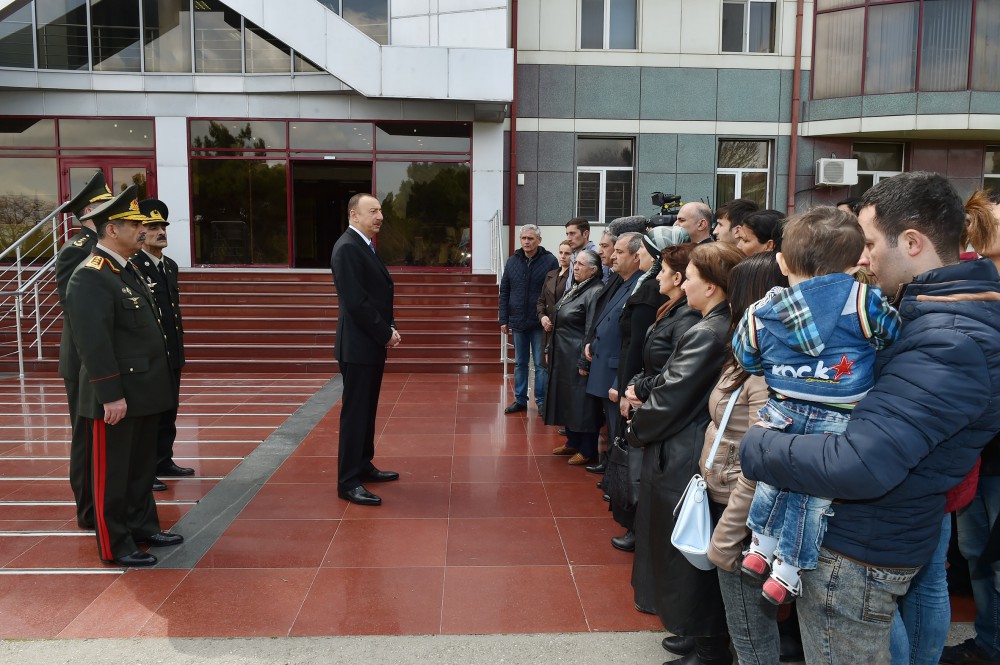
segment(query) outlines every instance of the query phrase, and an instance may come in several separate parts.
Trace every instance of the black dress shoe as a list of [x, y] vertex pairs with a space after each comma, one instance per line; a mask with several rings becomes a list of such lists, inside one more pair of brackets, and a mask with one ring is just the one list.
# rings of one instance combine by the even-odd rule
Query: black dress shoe
[[165, 464], [158, 467], [156, 473], [157, 476], [175, 477], [194, 475], [194, 468], [181, 467], [171, 461], [169, 464]]
[[168, 486], [155, 477], [152, 486], [152, 491], [164, 491], [168, 489]]
[[347, 491], [338, 491], [338, 496], [354, 504], [376, 506], [381, 505], [381, 498], [371, 493], [362, 486], [359, 486]]
[[146, 567], [155, 565], [158, 559], [153, 555], [146, 552], [136, 551], [135, 552], [116, 558], [115, 562], [121, 565], [132, 567]]
[[526, 403], [520, 403], [515, 401], [504, 410], [504, 414], [511, 414], [526, 411], [528, 407]]
[[694, 637], [674, 636], [664, 637], [661, 644], [664, 649], [671, 653], [683, 656], [690, 654], [695, 650], [696, 642]]
[[598, 474], [604, 474], [607, 466], [605, 461], [601, 461], [599, 464], [586, 466], [585, 469], [588, 472]]
[[558, 435], [563, 436], [568, 436], [568, 434], [566, 428], [560, 428], [557, 432]]
[[153, 547], [167, 547], [181, 544], [184, 539], [183, 535], [162, 531], [143, 538], [136, 538], [135, 542], [138, 544], [147, 544]]
[[633, 530], [629, 529], [625, 534], [619, 537], [615, 537], [611, 538], [611, 544], [617, 549], [622, 551], [631, 552], [635, 551], [635, 546], [636, 538]]
[[78, 519], [77, 524], [80, 529], [89, 530], [94, 530], [94, 524], [85, 520]]
[[394, 481], [399, 479], [399, 473], [392, 471], [383, 471], [375, 469], [362, 476], [362, 480], [365, 482], [387, 482]]
[[611, 498], [609, 494], [605, 493], [602, 497], [605, 502], [610, 503]]

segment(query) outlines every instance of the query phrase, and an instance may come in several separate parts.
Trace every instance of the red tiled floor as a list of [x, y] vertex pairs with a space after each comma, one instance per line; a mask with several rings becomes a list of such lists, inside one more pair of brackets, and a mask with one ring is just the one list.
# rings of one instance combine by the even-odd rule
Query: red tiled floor
[[7, 638], [49, 638], [58, 634], [103, 592], [116, 579], [116, 575], [87, 575], [53, 574], [49, 575], [8, 575], [3, 577], [3, 591], [0, 595], [0, 636]]
[[198, 568], [245, 568], [250, 569], [273, 568], [314, 568], [319, 566], [340, 524], [338, 520], [266, 520], [236, 519], [198, 563]]
[[56, 636], [62, 638], [126, 638], [134, 636], [156, 613], [165, 599], [188, 574], [188, 570], [130, 570], [126, 574], [115, 577], [113, 583]]
[[568, 566], [461, 567], [448, 566], [445, 585], [441, 632], [446, 634], [541, 633], [587, 631], [587, 626], [582, 607]]
[[413, 431], [414, 432], [383, 433], [376, 444], [376, 456], [380, 457], [384, 455], [403, 456], [419, 455], [424, 456], [437, 456], [446, 455], [450, 457], [454, 454], [455, 440], [455, 435], [448, 432], [428, 433]]
[[205, 568], [192, 570], [169, 596], [138, 633], [142, 637], [270, 637], [287, 635], [316, 573], [316, 569], [217, 569]]
[[447, 519], [381, 519], [377, 520], [344, 520], [337, 532], [323, 562], [323, 567], [347, 567], [390, 568], [434, 566], [444, 566], [446, 562], [446, 548], [449, 541], [449, 524]]
[[448, 537], [448, 566], [501, 566], [524, 565], [566, 565], [566, 556], [553, 519], [549, 518], [505, 518], [451, 519]]
[[550, 517], [551, 513], [545, 491], [540, 483], [454, 483], [452, 491], [451, 504], [451, 517]]
[[620, 565], [573, 566], [573, 574], [589, 627], [593, 631], [621, 631], [662, 630], [662, 625], [657, 616], [638, 612], [634, 606], [634, 594], [631, 583], [632, 564]]
[[96, 537], [92, 534], [76, 536], [52, 536], [44, 538], [30, 549], [8, 562], [5, 567], [22, 569], [43, 568], [102, 568], [107, 566], [100, 561]]
[[343, 517], [348, 504], [337, 497], [336, 483], [317, 483], [289, 484], [268, 482], [255, 496], [240, 514], [240, 518], [247, 519], [339, 519]]
[[610, 543], [610, 538], [622, 535], [626, 531], [605, 515], [604, 517], [557, 517], [555, 521], [570, 564], [575, 566], [588, 565], [627, 565], [631, 567], [633, 555], [613, 548]]
[[485, 482], [493, 483], [502, 482], [542, 482], [534, 458], [529, 456], [456, 456], [454, 460], [452, 479], [456, 483]]
[[379, 485], [372, 485], [369, 489], [384, 499], [380, 507], [362, 506], [344, 503], [347, 507], [344, 520], [365, 519], [428, 518], [444, 518], [449, 516], [449, 504], [451, 496], [451, 486], [449, 482], [433, 483], [408, 483], [391, 482]]
[[289, 457], [269, 479], [269, 483], [322, 483], [336, 485], [337, 475], [337, 459], [332, 457]]
[[435, 634], [441, 631], [441, 602], [445, 571], [443, 567], [420, 568], [323, 568], [318, 572], [290, 634], [295, 636], [318, 635], [408, 635]]

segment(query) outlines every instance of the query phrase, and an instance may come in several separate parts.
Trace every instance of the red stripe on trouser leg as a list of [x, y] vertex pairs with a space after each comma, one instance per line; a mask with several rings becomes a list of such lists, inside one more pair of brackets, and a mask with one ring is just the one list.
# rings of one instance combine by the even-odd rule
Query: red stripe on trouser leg
[[106, 460], [106, 425], [104, 421], [95, 419], [94, 424], [93, 449], [93, 489], [94, 499], [95, 529], [98, 540], [100, 556], [103, 560], [113, 560], [114, 556], [110, 544], [110, 537], [107, 527], [105, 517]]

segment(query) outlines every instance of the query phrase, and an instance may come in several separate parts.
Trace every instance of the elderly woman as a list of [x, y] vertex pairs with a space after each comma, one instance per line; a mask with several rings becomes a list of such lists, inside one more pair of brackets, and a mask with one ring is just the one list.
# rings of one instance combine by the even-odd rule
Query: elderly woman
[[588, 398], [586, 392], [587, 378], [578, 367], [586, 331], [588, 312], [602, 285], [601, 258], [592, 250], [584, 250], [578, 253], [573, 268], [574, 284], [555, 305], [552, 334], [548, 355], [550, 367], [547, 397], [545, 404], [544, 421], [546, 425], [558, 425], [567, 428], [567, 444], [554, 451], [560, 454], [579, 454], [590, 460], [597, 456], [598, 434], [601, 424], [601, 413], [595, 401]]
[[[639, 252], [639, 268], [642, 274], [623, 307], [619, 322], [621, 343], [616, 381], [609, 394], [611, 401], [620, 403], [623, 417], [628, 417], [628, 402], [619, 399], [619, 391], [625, 389], [633, 376], [643, 369], [643, 342], [650, 327], [655, 321], [657, 312], [668, 298], [661, 291], [656, 277], [661, 270], [661, 253], [665, 248], [688, 242], [691, 238], [682, 227], [664, 227], [651, 228], [643, 237]], [[612, 546], [623, 551], [633, 551], [635, 547], [635, 535], [633, 530], [635, 515], [635, 504], [642, 465], [640, 449], [632, 449], [628, 454], [630, 477], [633, 489], [628, 503], [623, 504], [613, 498], [611, 505], [613, 517], [617, 523], [627, 530], [625, 534], [611, 539]]]
[[[572, 268], [571, 264], [573, 251], [571, 242], [563, 239], [557, 250], [558, 267], [546, 274], [544, 282], [536, 304], [536, 312], [544, 332], [543, 348], [548, 350], [554, 325], [552, 321], [555, 311], [555, 305], [561, 298], [565, 291], [568, 274]], [[548, 368], [549, 364], [546, 353], [543, 365]]]
[[626, 433], [628, 444], [645, 449], [644, 458], [652, 468], [648, 492], [639, 497], [648, 501], [648, 506], [639, 505], [639, 511], [649, 510], [648, 532], [652, 594], [652, 603], [665, 629], [679, 636], [696, 638], [692, 663], [727, 665], [731, 660], [725, 613], [716, 572], [697, 569], [669, 542], [674, 523], [673, 511], [692, 476], [698, 472], [705, 432], [709, 421], [708, 399], [726, 357], [731, 319], [727, 299], [730, 271], [745, 257], [729, 243], [705, 243], [692, 250], [683, 287], [689, 305], [700, 313], [702, 318], [679, 339], [675, 349], [655, 380], [648, 399], [635, 410]]

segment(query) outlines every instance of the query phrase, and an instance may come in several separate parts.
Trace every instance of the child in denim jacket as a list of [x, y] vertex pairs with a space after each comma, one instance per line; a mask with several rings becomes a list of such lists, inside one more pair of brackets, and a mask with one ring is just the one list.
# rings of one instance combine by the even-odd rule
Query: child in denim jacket
[[[771, 397], [759, 413], [763, 425], [795, 434], [844, 431], [853, 406], [873, 387], [875, 353], [897, 339], [900, 327], [899, 315], [877, 288], [859, 283], [846, 272], [854, 268], [865, 247], [864, 233], [853, 214], [830, 207], [820, 207], [791, 219], [785, 226], [782, 251], [776, 255], [783, 273], [789, 277], [789, 288], [776, 287], [746, 311], [733, 336], [733, 351], [739, 364], [747, 371], [765, 377]], [[815, 569], [832, 499], [809, 496], [758, 483], [747, 521], [753, 537], [741, 567], [744, 574], [764, 581], [762, 595], [776, 605], [791, 601], [799, 592], [801, 570]]]

